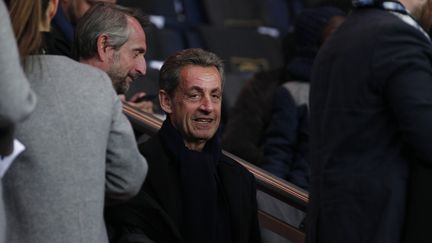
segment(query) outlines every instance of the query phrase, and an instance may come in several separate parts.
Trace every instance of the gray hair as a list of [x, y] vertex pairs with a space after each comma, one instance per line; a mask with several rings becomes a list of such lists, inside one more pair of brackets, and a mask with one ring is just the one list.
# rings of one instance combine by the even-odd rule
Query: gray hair
[[140, 23], [143, 28], [147, 27], [149, 24], [147, 17], [142, 14], [140, 10], [124, 7], [110, 3], [101, 2], [96, 4], [85, 13], [83, 17], [79, 20], [76, 28], [74, 48], [76, 58], [91, 58], [97, 54], [97, 39], [100, 35], [104, 34], [108, 36], [108, 41], [107, 45], [111, 47], [115, 50], [118, 50], [121, 46], [127, 42], [130, 32], [127, 21], [127, 17], [133, 17]]
[[224, 77], [224, 68], [223, 61], [214, 53], [197, 48], [192, 48], [179, 51], [172, 55], [167, 58], [162, 67], [159, 74], [159, 88], [166, 91], [170, 97], [174, 97], [174, 93], [180, 81], [180, 74], [181, 70], [184, 66], [191, 65], [195, 65], [205, 67], [209, 67], [213, 66], [216, 67], [221, 77], [222, 83], [223, 85]]

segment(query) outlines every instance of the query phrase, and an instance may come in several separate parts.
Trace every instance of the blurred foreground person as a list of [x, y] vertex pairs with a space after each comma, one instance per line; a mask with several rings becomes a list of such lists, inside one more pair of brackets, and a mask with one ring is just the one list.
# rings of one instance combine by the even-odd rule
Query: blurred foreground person
[[[417, 187], [413, 187], [413, 195], [424, 187], [420, 181], [430, 186], [431, 173], [417, 174], [417, 167], [432, 166], [432, 146], [430, 142], [432, 135], [432, 56], [431, 41], [425, 31], [432, 26], [432, 0], [372, 1], [357, 0], [353, 2], [355, 8], [340, 27], [322, 47], [315, 61], [312, 76], [310, 104], [311, 114], [310, 124], [311, 138], [310, 154], [311, 168], [310, 201], [307, 224], [307, 243], [341, 242], [396, 243], [401, 241], [406, 212], [409, 165], [413, 167], [412, 182], [418, 182]], [[420, 241], [410, 239], [406, 242], [431, 242], [430, 236]], [[420, 221], [426, 228], [432, 215], [428, 214], [427, 221]]]
[[198, 49], [188, 49], [176, 53], [167, 59], [161, 69], [159, 83], [160, 88], [159, 95], [160, 105], [168, 116], [156, 136], [140, 146], [140, 151], [148, 158], [150, 171], [147, 179], [138, 195], [129, 202], [107, 210], [107, 223], [114, 229], [112, 242], [147, 242], [148, 238], [156, 243], [175, 242], [201, 243], [203, 242], [238, 243], [260, 242], [256, 203], [256, 191], [254, 177], [243, 167], [223, 154], [220, 145], [218, 130], [220, 122], [223, 79], [223, 63], [215, 54]]
[[25, 65], [25, 71], [32, 88], [38, 96], [38, 104], [30, 117], [17, 127], [17, 137], [28, 147], [16, 160], [4, 177], [4, 195], [7, 224], [6, 242], [22, 243], [73, 242], [86, 242], [93, 243], [108, 242], [103, 216], [104, 201], [113, 202], [129, 199], [137, 193], [146, 174], [147, 166], [136, 145], [130, 124], [122, 113], [121, 104], [112, 87], [111, 82], [107, 75], [99, 70], [83, 65], [63, 56], [36, 55], [44, 51], [40, 49], [42, 32], [49, 30], [50, 22], [57, 8], [57, 0], [9, 0], [8, 4], [11, 20], [18, 43], [19, 50]]
[[[21, 66], [15, 39], [10, 22], [7, 9], [2, 0], [0, 0], [0, 86], [0, 163], [4, 163], [5, 156], [9, 156], [13, 152], [14, 148], [15, 128], [17, 124], [28, 116], [34, 108], [36, 104], [36, 99], [34, 94], [29, 85]], [[5, 242], [5, 217], [1, 178], [4, 171], [0, 169], [0, 243]]]

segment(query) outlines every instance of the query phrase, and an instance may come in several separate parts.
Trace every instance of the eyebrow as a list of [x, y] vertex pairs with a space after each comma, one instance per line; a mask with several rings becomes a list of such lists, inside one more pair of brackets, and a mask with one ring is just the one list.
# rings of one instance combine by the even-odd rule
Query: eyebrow
[[138, 51], [140, 53], [146, 53], [146, 49], [142, 48], [133, 48], [133, 51]]
[[[193, 86], [191, 87], [187, 90], [191, 91], [195, 91], [194, 90], [201, 92], [204, 92], [204, 89], [200, 88], [202, 87], [197, 86]], [[215, 88], [211, 90], [210, 89], [210, 93], [218, 92], [222, 92], [223, 91], [219, 88]]]

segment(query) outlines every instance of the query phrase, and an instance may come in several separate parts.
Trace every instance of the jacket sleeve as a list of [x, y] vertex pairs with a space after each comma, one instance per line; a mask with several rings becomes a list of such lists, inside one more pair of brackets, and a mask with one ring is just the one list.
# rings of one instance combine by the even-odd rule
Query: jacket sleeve
[[297, 133], [298, 127], [298, 117], [296, 105], [289, 91], [282, 87], [280, 87], [275, 94], [272, 110], [271, 120], [263, 141], [264, 145], [264, 155], [265, 157], [264, 162], [261, 166], [262, 168], [279, 177], [285, 179], [288, 174], [294, 159], [296, 142], [298, 139]]
[[381, 35], [382, 37], [378, 42], [380, 48], [376, 48], [374, 59], [375, 80], [382, 80], [383, 82], [378, 89], [383, 90], [386, 101], [389, 105], [393, 112], [395, 121], [401, 133], [403, 139], [416, 158], [422, 163], [432, 166], [432, 144], [430, 141], [432, 137], [432, 53], [431, 42], [419, 31], [411, 26], [405, 25], [396, 31], [394, 27], [391, 33]]
[[139, 153], [131, 125], [124, 114], [122, 112], [122, 107], [121, 102], [113, 90], [114, 103], [112, 117], [111, 130], [109, 135], [107, 147], [106, 182], [106, 195], [107, 199], [120, 200], [126, 200], [137, 194], [142, 185], [147, 172], [148, 166], [144, 157]]

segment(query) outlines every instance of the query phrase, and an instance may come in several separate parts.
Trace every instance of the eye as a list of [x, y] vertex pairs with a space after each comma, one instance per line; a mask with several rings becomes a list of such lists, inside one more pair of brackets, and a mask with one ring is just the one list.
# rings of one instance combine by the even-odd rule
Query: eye
[[211, 96], [214, 101], [220, 101], [222, 97], [221, 94], [217, 93], [213, 94], [211, 95], [213, 96]]
[[202, 96], [198, 93], [191, 93], [187, 95], [189, 99], [196, 101], [194, 100], [199, 100], [201, 97]]
[[144, 58], [145, 52], [145, 51], [140, 49], [138, 50], [133, 50], [133, 53], [132, 54], [134, 58], [136, 58], [140, 57]]

